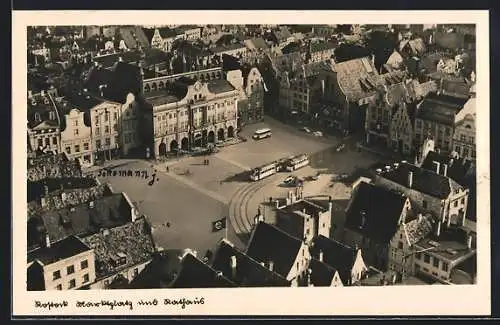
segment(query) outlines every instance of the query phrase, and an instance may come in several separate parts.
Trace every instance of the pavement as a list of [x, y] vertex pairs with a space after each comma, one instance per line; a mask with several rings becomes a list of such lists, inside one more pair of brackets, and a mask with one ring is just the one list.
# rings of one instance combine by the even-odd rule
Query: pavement
[[[357, 167], [370, 166], [375, 160], [373, 154], [355, 151], [352, 139], [339, 139], [332, 137], [318, 137], [305, 133], [294, 127], [282, 124], [276, 120], [266, 117], [264, 122], [246, 126], [239, 134], [249, 140], [222, 148], [218, 153], [209, 156], [176, 158], [165, 161], [123, 160], [111, 162], [107, 166], [123, 166], [128, 169], [147, 169], [151, 174], [156, 168], [158, 179], [153, 186], [147, 185], [147, 180], [139, 181], [135, 178], [117, 177], [109, 177], [101, 180], [110, 182], [114, 190], [127, 192], [130, 198], [137, 203], [140, 211], [148, 216], [153, 226], [153, 235], [158, 245], [166, 249], [178, 249], [191, 248], [202, 254], [208, 249], [213, 249], [218, 241], [227, 234], [223, 231], [212, 233], [211, 223], [224, 216], [228, 217], [227, 238], [239, 248], [244, 249], [259, 205], [270, 197], [284, 197], [289, 189], [279, 185], [287, 175], [292, 174], [303, 177], [313, 175], [320, 171], [324, 173], [347, 173], [355, 171]], [[300, 153], [310, 153], [312, 164], [292, 173], [279, 173], [258, 182], [249, 182], [248, 170], [272, 161]], [[316, 181], [306, 182], [304, 190], [305, 196], [320, 194], [324, 196], [332, 195], [334, 200], [335, 219], [343, 210], [343, 203], [350, 194], [349, 187], [335, 182], [330, 188], [331, 180], [330, 175], [323, 175]], [[272, 137], [264, 140], [255, 141], [250, 138], [256, 129], [270, 127], [273, 133]], [[335, 147], [344, 142], [348, 144], [343, 152], [336, 152]], [[103, 167], [98, 166], [88, 171], [95, 173]], [[209, 159], [209, 165], [202, 164], [204, 159]], [[172, 226], [166, 227], [167, 221]], [[269, 219], [271, 212], [267, 211]]]

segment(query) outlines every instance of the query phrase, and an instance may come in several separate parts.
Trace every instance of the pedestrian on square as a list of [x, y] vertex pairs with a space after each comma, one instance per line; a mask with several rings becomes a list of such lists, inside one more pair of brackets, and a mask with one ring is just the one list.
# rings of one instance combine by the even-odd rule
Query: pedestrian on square
[[169, 171], [169, 167], [167, 165], [166, 170], [168, 173]]

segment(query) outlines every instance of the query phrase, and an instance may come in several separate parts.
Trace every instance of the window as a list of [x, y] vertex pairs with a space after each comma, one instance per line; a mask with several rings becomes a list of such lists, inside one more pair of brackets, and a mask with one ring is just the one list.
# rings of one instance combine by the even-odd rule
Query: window
[[42, 147], [43, 145], [43, 139], [39, 138], [38, 141], [38, 147]]
[[115, 133], [118, 129], [118, 127], [116, 123], [113, 125], [113, 131], [115, 131]]
[[445, 132], [448, 137], [451, 133], [451, 128], [447, 127], [446, 128]]
[[135, 268], [134, 271], [133, 276], [134, 278], [138, 276], [139, 272], [138, 268]]
[[76, 128], [78, 125], [78, 120], [74, 120], [73, 123], [73, 124]]
[[74, 265], [71, 265], [67, 267], [67, 275], [73, 274], [75, 272]]
[[101, 140], [96, 140], [96, 148], [99, 149], [101, 148]]
[[115, 122], [118, 118], [118, 113], [116, 112], [114, 112], [114, 120]]
[[80, 145], [75, 145], [75, 152], [78, 153], [80, 152]]
[[67, 154], [71, 154], [71, 146], [70, 148], [69, 146], [65, 148], [65, 150]]
[[45, 138], [45, 145], [48, 146], [50, 145], [50, 138]]
[[109, 280], [105, 280], [104, 283], [105, 287], [109, 286]]
[[79, 130], [77, 129], [74, 130], [74, 134], [75, 136], [79, 135]]
[[421, 258], [421, 253], [416, 253], [415, 255], [416, 259], [420, 260]]
[[107, 122], [109, 119], [109, 112], [105, 112], [105, 116], [104, 114], [105, 118], [105, 122]]
[[81, 269], [85, 269], [88, 268], [88, 260], [83, 260], [85, 261], [81, 261]]
[[457, 207], [458, 205], [458, 200], [455, 200], [454, 203], [454, 207]]
[[446, 272], [447, 272], [449, 268], [448, 263], [443, 262], [442, 265], [442, 270]]
[[108, 134], [110, 131], [109, 127], [107, 124], [105, 127], [105, 134]]
[[100, 134], [100, 128], [98, 127], [96, 127], [95, 132], [98, 137]]
[[464, 141], [466, 141], [466, 136], [462, 134], [461, 136], [460, 134], [460, 141], [466, 142]]
[[111, 145], [111, 138], [106, 138], [105, 140], [105, 144], [108, 146]]
[[463, 196], [461, 199], [461, 204], [464, 204], [465, 203], [465, 199]]
[[62, 290], [62, 284], [60, 284], [56, 286], [57, 291], [58, 290]]
[[87, 151], [89, 150], [89, 143], [84, 143], [84, 150]]
[[57, 137], [53, 137], [52, 139], [53, 141], [51, 142], [55, 145], [57, 145]]
[[423, 208], [426, 209], [427, 209], [428, 206], [427, 201], [424, 200], [423, 203]]
[[84, 274], [83, 279], [83, 283], [89, 282], [89, 274]]
[[119, 142], [119, 136], [115, 136], [115, 144], [118, 144]]
[[469, 153], [469, 149], [468, 148], [464, 148], [463, 152], [463, 156], [466, 157], [467, 157]]
[[69, 281], [69, 287], [67, 288], [71, 289], [75, 287], [76, 287], [76, 281], [77, 280], [73, 279]]
[[96, 116], [95, 123], [96, 126], [99, 125], [99, 116]]
[[58, 271], [54, 271], [53, 274], [53, 280], [56, 280], [61, 278], [61, 275], [60, 270], [56, 270]]
[[399, 249], [403, 249], [403, 242], [401, 241], [398, 242], [398, 247]]
[[430, 256], [428, 254], [424, 254], [424, 262], [426, 263], [430, 263]]
[[433, 266], [437, 268], [439, 267], [439, 260], [436, 258], [434, 258], [433, 261]]

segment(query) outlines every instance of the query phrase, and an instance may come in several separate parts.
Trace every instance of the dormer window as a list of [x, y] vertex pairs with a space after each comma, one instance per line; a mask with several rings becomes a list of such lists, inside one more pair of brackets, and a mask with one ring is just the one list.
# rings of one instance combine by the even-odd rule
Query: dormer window
[[35, 113], [34, 117], [35, 121], [40, 122], [41, 120], [40, 114], [38, 112], [36, 113]]

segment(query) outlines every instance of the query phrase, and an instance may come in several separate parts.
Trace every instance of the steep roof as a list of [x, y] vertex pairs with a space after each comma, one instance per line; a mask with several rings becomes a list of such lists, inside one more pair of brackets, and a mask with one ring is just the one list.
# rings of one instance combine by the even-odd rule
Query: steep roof
[[362, 234], [367, 237], [379, 243], [387, 243], [392, 239], [398, 228], [398, 224], [407, 197], [382, 187], [367, 183], [361, 182], [354, 193], [346, 213], [345, 227]]
[[437, 198], [446, 199], [454, 188], [458, 188], [459, 186], [456, 182], [440, 174], [437, 174], [433, 171], [418, 167], [411, 164], [402, 162], [396, 167], [392, 168], [388, 171], [382, 171], [378, 176], [390, 180], [403, 186], [407, 186], [409, 172], [413, 173], [412, 189], [424, 193]]
[[[263, 266], [258, 262], [238, 249], [228, 242], [222, 239], [215, 253], [215, 256], [212, 264], [212, 268], [223, 273], [223, 275], [239, 286], [250, 287], [286, 286], [291, 285], [285, 278]], [[234, 276], [232, 275], [231, 261], [234, 257], [236, 264], [236, 270]]]
[[57, 117], [56, 107], [54, 102], [50, 95], [46, 94], [42, 96], [41, 94], [37, 94], [28, 99], [27, 104], [28, 105], [27, 112], [28, 128], [33, 128], [44, 125], [48, 128], [57, 128], [59, 124]]
[[320, 252], [323, 252], [323, 262], [327, 264], [334, 271], [338, 271], [341, 278], [344, 284], [348, 284], [348, 280], [350, 279], [350, 275], [356, 259], [357, 250], [342, 243], [321, 235], [314, 238], [310, 248], [310, 252], [313, 259], [320, 259]]
[[260, 37], [256, 37], [258, 38], [253, 38], [249, 40], [253, 46], [254, 48], [259, 49], [264, 49], [262, 50], [268, 49], [268, 46], [264, 39]]
[[66, 259], [92, 249], [76, 236], [70, 236], [50, 244], [50, 247], [42, 247], [29, 252], [27, 260], [29, 264], [29, 262], [36, 260], [40, 261], [44, 265], [48, 265], [56, 262], [62, 260]]
[[421, 217], [414, 219], [407, 223], [403, 224], [404, 230], [405, 235], [407, 239], [409, 245], [413, 245], [418, 242], [424, 238], [432, 232], [435, 220], [428, 216], [421, 216]]
[[[83, 238], [81, 240], [94, 250], [96, 261], [96, 277], [100, 278], [115, 274], [120, 271], [151, 260], [156, 248], [151, 232], [150, 226], [144, 216], [132, 222], [116, 227], [105, 230]], [[126, 255], [126, 263], [115, 263], [114, 260]]]
[[149, 42], [148, 38], [141, 27], [137, 26], [131, 27], [120, 27], [119, 32], [127, 47], [127, 48], [132, 49], [141, 47], [145, 48], [149, 47]]
[[254, 229], [249, 243], [246, 250], [246, 254], [257, 261], [267, 263], [271, 260], [274, 264], [274, 271], [282, 276], [286, 278], [292, 267], [299, 253], [302, 244], [301, 240], [294, 237], [274, 226], [263, 222], [259, 222]]
[[329, 265], [316, 259], [317, 258], [312, 258], [309, 263], [309, 269], [311, 270], [310, 279], [312, 285], [317, 287], [326, 286], [330, 286], [332, 283], [334, 277], [337, 270]]
[[132, 289], [145, 289], [164, 288], [168, 288], [171, 282], [174, 280], [175, 276], [179, 270], [181, 264], [181, 260], [184, 250], [173, 249], [171, 250], [165, 250], [154, 254], [152, 260], [143, 270], [139, 275], [132, 280], [129, 286]]
[[229, 287], [233, 287], [236, 285], [221, 273], [220, 273], [208, 265], [204, 263], [190, 253], [187, 253], [182, 260], [180, 270], [173, 282], [170, 285], [171, 288], [206, 288]]

